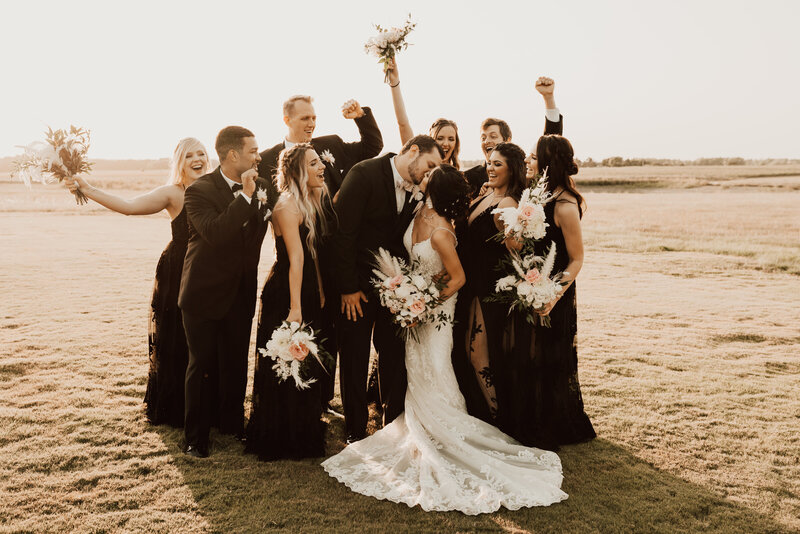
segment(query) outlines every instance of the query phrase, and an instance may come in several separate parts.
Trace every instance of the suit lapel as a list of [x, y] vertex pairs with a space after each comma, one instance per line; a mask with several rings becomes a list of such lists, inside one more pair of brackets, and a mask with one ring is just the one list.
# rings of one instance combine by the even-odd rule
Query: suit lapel
[[218, 192], [217, 196], [224, 210], [228, 204], [234, 200], [234, 195], [230, 187], [222, 175], [220, 166], [213, 172], [213, 180]]
[[383, 182], [387, 195], [388, 202], [390, 205], [390, 211], [392, 215], [392, 220], [396, 221], [398, 217], [396, 196], [395, 191], [394, 176], [390, 160], [396, 155], [392, 153], [390, 153], [385, 156], [383, 163]]

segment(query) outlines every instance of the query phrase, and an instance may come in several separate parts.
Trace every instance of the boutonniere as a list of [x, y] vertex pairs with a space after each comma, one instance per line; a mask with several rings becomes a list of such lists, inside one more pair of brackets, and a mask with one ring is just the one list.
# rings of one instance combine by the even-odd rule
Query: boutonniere
[[263, 208], [266, 204], [268, 200], [268, 196], [266, 191], [264, 188], [260, 188], [256, 190], [256, 199], [258, 200], [259, 204], [259, 208]]
[[320, 154], [320, 158], [324, 161], [333, 166], [335, 162], [335, 158], [331, 152], [329, 151], [331, 150], [326, 149]]
[[407, 181], [402, 181], [402, 189], [410, 193], [412, 197], [415, 201], [421, 201], [424, 197], [423, 193], [420, 189], [418, 185]]

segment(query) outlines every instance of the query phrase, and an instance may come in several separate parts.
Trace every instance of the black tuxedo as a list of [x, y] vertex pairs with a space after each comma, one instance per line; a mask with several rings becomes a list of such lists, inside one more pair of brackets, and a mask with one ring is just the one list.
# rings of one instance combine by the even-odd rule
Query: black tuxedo
[[218, 169], [200, 178], [186, 190], [185, 199], [189, 230], [188, 246], [184, 262], [178, 304], [181, 309], [189, 350], [189, 361], [186, 374], [186, 404], [185, 429], [187, 444], [203, 449], [207, 448], [210, 419], [209, 392], [217, 388], [207, 380], [215, 367], [219, 369], [220, 427], [221, 432], [235, 434], [243, 431], [244, 406], [250, 331], [255, 308], [257, 285], [257, 271], [261, 247], [268, 225], [267, 216], [277, 199], [277, 193], [272, 184], [261, 178], [257, 179], [257, 189], [267, 192], [268, 200], [262, 205], [255, 194], [249, 204], [243, 196], [236, 197]]
[[340, 371], [340, 383], [348, 435], [364, 437], [368, 418], [366, 387], [371, 338], [379, 355], [379, 387], [384, 409], [384, 424], [388, 424], [404, 410], [406, 379], [404, 342], [398, 335], [388, 310], [379, 305], [378, 298], [370, 285], [375, 254], [380, 247], [386, 249], [395, 256], [408, 258], [402, 242], [403, 233], [411, 222], [418, 203], [408, 192], [402, 211], [398, 215], [394, 179], [390, 161], [394, 154], [390, 154], [356, 164], [347, 175], [342, 185], [336, 205], [339, 222], [338, 231], [334, 238], [334, 268], [340, 293], [347, 294], [363, 291], [369, 300], [361, 305], [365, 315], [355, 322], [339, 317], [341, 366]]
[[[377, 156], [383, 147], [383, 142], [381, 132], [369, 107], [364, 107], [365, 116], [355, 119], [361, 139], [356, 142], [345, 142], [337, 135], [331, 135], [314, 138], [310, 141], [319, 155], [329, 150], [334, 159], [333, 163], [325, 161], [325, 182], [332, 198], [337, 193], [343, 180], [353, 165], [363, 160]], [[279, 154], [285, 147], [286, 142], [282, 141], [271, 148], [261, 153], [261, 161], [258, 168], [260, 176], [267, 178], [274, 178], [277, 168]]]
[[[356, 163], [377, 156], [383, 147], [383, 142], [381, 132], [369, 107], [363, 107], [365, 115], [354, 120], [359, 132], [361, 141], [347, 142], [337, 135], [331, 135], [313, 138], [310, 142], [321, 157], [328, 150], [333, 158], [332, 164], [323, 157], [325, 168], [325, 181], [332, 199], [338, 192], [345, 176]], [[326, 304], [323, 310], [323, 329], [329, 332], [323, 345], [326, 351], [335, 357], [338, 352], [338, 337], [335, 331], [339, 313], [339, 295], [332, 267], [332, 248], [330, 239], [324, 238], [318, 247], [321, 273], [326, 300]], [[273, 178], [277, 171], [279, 153], [285, 148], [285, 141], [279, 143], [261, 153], [261, 161], [259, 165], [259, 176]], [[333, 399], [335, 367], [323, 384], [323, 399], [326, 403]], [[335, 221], [331, 221], [331, 226], [335, 226]]]
[[[486, 168], [486, 163], [475, 166], [463, 172], [464, 173], [473, 190], [472, 196], [475, 197], [479, 192], [482, 185], [488, 181], [488, 176]], [[553, 134], [561, 135], [563, 131], [563, 115], [559, 115], [559, 122], [554, 122], [546, 119], [544, 131], [544, 135]]]

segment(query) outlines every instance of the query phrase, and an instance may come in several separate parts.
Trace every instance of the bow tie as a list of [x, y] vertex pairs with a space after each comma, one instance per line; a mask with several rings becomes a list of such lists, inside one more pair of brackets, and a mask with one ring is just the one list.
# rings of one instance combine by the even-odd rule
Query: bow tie
[[241, 191], [243, 188], [242, 184], [238, 183], [234, 183], [231, 187], [232, 191], [234, 194], [238, 191]]
[[401, 180], [395, 183], [396, 190], [400, 190], [413, 193], [417, 187], [416, 185], [405, 180]]

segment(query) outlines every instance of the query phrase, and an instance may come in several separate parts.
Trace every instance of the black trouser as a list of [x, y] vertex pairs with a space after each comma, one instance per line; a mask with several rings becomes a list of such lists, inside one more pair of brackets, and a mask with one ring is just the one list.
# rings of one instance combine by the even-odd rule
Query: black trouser
[[322, 310], [322, 334], [325, 339], [322, 344], [323, 349], [331, 355], [333, 359], [332, 365], [327, 369], [329, 374], [321, 378], [321, 388], [322, 392], [321, 396], [323, 404], [328, 404], [334, 398], [334, 393], [335, 375], [337, 364], [339, 346], [338, 339], [338, 326], [337, 321], [346, 320], [344, 317], [339, 315], [340, 301], [338, 295], [327, 297], [325, 306]]
[[361, 302], [364, 316], [355, 321], [350, 321], [343, 315], [339, 317], [340, 387], [344, 411], [347, 435], [359, 438], [365, 436], [368, 417], [367, 398], [367, 381], [370, 353], [370, 341], [373, 341], [379, 357], [379, 385], [384, 414], [383, 424], [387, 425], [404, 411], [404, 404], [407, 381], [405, 362], [405, 343], [396, 333], [397, 329], [388, 311], [377, 303], [377, 297], [372, 295], [369, 302]]
[[241, 434], [244, 430], [244, 402], [246, 390], [248, 355], [253, 315], [245, 312], [249, 309], [246, 302], [247, 297], [241, 290], [227, 314], [219, 320], [203, 319], [183, 310], [183, 320], [189, 351], [189, 357], [185, 382], [185, 428], [186, 444], [207, 449], [212, 415], [216, 411], [212, 405], [214, 385], [210, 383], [214, 368], [218, 368], [219, 414], [219, 431], [226, 434]]

